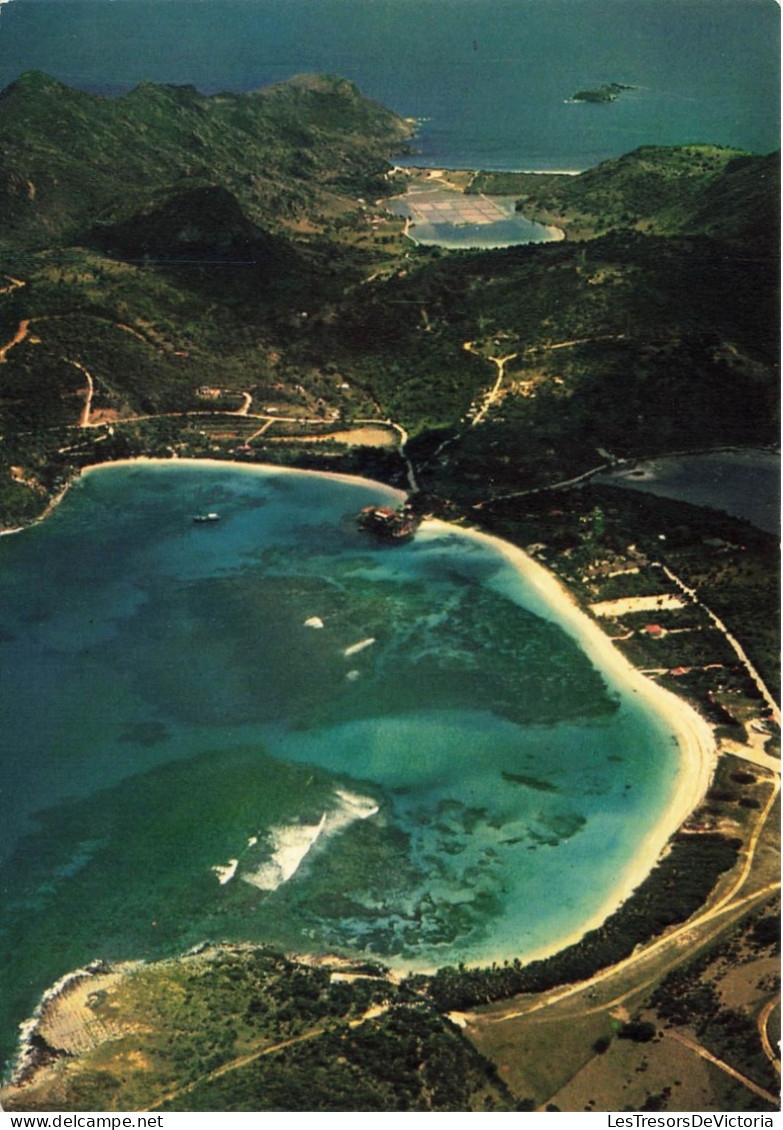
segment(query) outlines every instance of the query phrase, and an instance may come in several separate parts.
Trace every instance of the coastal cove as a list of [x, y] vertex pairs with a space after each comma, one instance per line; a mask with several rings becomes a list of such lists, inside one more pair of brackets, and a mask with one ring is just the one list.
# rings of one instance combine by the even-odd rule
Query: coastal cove
[[[710, 779], [714, 752], [709, 729], [690, 708], [634, 671], [545, 569], [506, 542], [439, 522], [425, 521], [413, 543], [389, 549], [355, 528], [360, 506], [399, 499], [398, 492], [367, 480], [221, 463], [150, 460], [111, 465], [84, 473], [45, 522], [0, 543], [0, 585], [9, 615], [3, 642], [9, 656], [4, 708], [13, 761], [3, 772], [19, 801], [5, 823], [3, 849], [9, 892], [2, 1017], [4, 1055], [12, 1053], [16, 1029], [51, 983], [91, 959], [154, 959], [209, 940], [268, 941], [292, 951], [373, 955], [403, 970], [549, 954], [601, 922], [644, 879], [671, 835], [700, 800]], [[191, 519], [199, 512], [219, 512], [220, 521], [203, 527]]]

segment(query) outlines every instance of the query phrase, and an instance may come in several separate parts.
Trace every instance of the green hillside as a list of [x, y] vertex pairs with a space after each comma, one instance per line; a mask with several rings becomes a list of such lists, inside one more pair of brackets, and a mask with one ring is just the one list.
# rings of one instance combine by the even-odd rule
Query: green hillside
[[41, 246], [75, 242], [92, 224], [126, 219], [140, 207], [157, 203], [161, 193], [218, 184], [235, 195], [253, 222], [279, 228], [326, 205], [334, 194], [385, 191], [386, 157], [403, 146], [412, 131], [409, 123], [360, 95], [351, 82], [327, 76], [300, 76], [277, 86], [246, 95], [222, 94], [206, 97], [190, 86], [161, 86], [144, 82], [123, 98], [109, 99], [74, 90], [39, 72], [28, 72], [0, 94], [0, 203], [5, 221], [1, 238], [5, 246]]
[[678, 147], [643, 147], [575, 176], [548, 174], [478, 174], [470, 191], [499, 192], [518, 195], [518, 209], [529, 217], [559, 224], [569, 237], [584, 238], [619, 228], [658, 234], [706, 233], [723, 240], [762, 235], [773, 236], [779, 227], [778, 199], [780, 179], [780, 155], [757, 156], [733, 149], [708, 145], [693, 145]]
[[[585, 470], [596, 462], [596, 448], [603, 447], [623, 456], [723, 443], [774, 442], [777, 417], [775, 267], [704, 238], [670, 239], [629, 233], [608, 236], [580, 245], [564, 243], [439, 259], [402, 278], [346, 298], [340, 324], [322, 330], [316, 349], [333, 351], [343, 366], [349, 364], [384, 407], [414, 431], [451, 426], [465, 414], [475, 396], [477, 383], [493, 379], [489, 362], [462, 347], [467, 340], [483, 355], [511, 355], [506, 393], [478, 428], [469, 428], [449, 450], [450, 466], [470, 454], [497, 481], [532, 483]], [[418, 305], [426, 309], [427, 328]]]
[[[211, 431], [157, 416], [251, 402], [259, 420], [236, 435], [253, 437], [253, 458], [302, 460], [304, 451], [278, 442], [323, 420], [392, 419], [411, 434], [423, 481], [433, 490], [469, 502], [487, 492], [529, 487], [583, 472], [595, 464], [599, 449], [623, 457], [682, 448], [775, 442], [777, 423], [777, 240], [777, 160], [708, 146], [641, 149], [575, 177], [499, 174], [504, 190], [525, 187], [524, 209], [593, 238], [479, 253], [417, 248], [378, 234], [373, 194], [391, 191], [387, 158], [410, 134], [410, 124], [362, 97], [350, 83], [330, 77], [300, 78], [254, 94], [203, 96], [192, 88], [143, 85], [118, 100], [87, 95], [32, 72], [0, 94], [1, 201], [8, 217], [0, 269], [10, 281], [0, 296], [0, 341], [16, 342], [3, 358], [0, 406], [6, 465], [21, 468], [0, 485], [0, 516], [9, 523], [31, 513], [79, 464], [140, 451], [214, 454], [233, 445], [212, 442]], [[92, 419], [116, 423], [111, 435], [92, 429], [71, 442], [85, 392], [85, 369], [93, 380]], [[496, 374], [492, 356], [508, 356], [507, 378], [476, 429], [469, 422]], [[262, 429], [266, 404], [278, 415], [311, 423]], [[384, 457], [387, 474], [404, 483], [403, 464]], [[215, 385], [219, 371], [219, 400], [205, 403], [201, 389]], [[494, 176], [485, 173], [472, 187], [491, 190]], [[360, 470], [361, 453], [353, 453], [345, 466]], [[366, 453], [366, 466], [379, 470], [377, 456]], [[446, 456], [431, 458], [446, 437]]]
[[83, 1056], [74, 1057], [39, 1040], [40, 1061], [62, 1057], [54, 1073], [20, 1092], [3, 1094], [10, 1110], [277, 1111], [513, 1111], [518, 1105], [491, 1063], [478, 1053], [453, 1024], [424, 1001], [392, 983], [382, 967], [362, 964], [312, 967], [259, 947], [229, 946], [129, 970], [119, 979], [98, 980], [85, 1014], [113, 1031], [111, 1040], [93, 1040]]

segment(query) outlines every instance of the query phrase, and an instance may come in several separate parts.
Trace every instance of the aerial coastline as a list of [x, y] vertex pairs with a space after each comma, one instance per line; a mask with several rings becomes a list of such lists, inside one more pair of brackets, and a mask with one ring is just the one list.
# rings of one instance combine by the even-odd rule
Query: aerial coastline
[[[556, 621], [574, 636], [580, 647], [600, 670], [608, 672], [617, 683], [628, 687], [632, 693], [640, 695], [675, 734], [680, 750], [676, 789], [656, 823], [649, 831], [626, 868], [618, 877], [617, 885], [606, 900], [578, 930], [533, 953], [524, 955], [526, 961], [538, 960], [568, 947], [605, 921], [632, 893], [652, 870], [669, 842], [703, 800], [713, 776], [717, 758], [717, 744], [713, 730], [690, 704], [646, 677], [619, 652], [597, 622], [583, 610], [554, 574], [522, 549], [500, 538], [461, 524], [458, 528], [463, 535], [498, 549], [526, 582], [534, 587], [554, 613]], [[424, 529], [448, 532], [449, 524], [431, 520], [424, 524]], [[501, 954], [499, 960], [515, 955]]]
[[[716, 745], [711, 728], [688, 703], [646, 678], [623, 657], [596, 621], [583, 610], [554, 574], [520, 547], [461, 522], [456, 525], [429, 517], [421, 526], [422, 535], [444, 536], [453, 531], [464, 537], [494, 548], [508, 561], [518, 575], [539, 594], [543, 605], [538, 611], [565, 628], [599, 670], [607, 672], [613, 680], [639, 696], [674, 734], [681, 750], [675, 791], [616, 882], [609, 896], [578, 929], [523, 957], [533, 961], [565, 948], [605, 920], [629, 896], [652, 869], [667, 843], [703, 799], [715, 767]], [[216, 459], [177, 459], [141, 456], [84, 467], [81, 476], [125, 467], [144, 466], [190, 469], [197, 467], [227, 469], [251, 476], [286, 475], [324, 479], [372, 488], [380, 498], [396, 504], [404, 500], [406, 492], [362, 476], [260, 464], [250, 465]], [[38, 521], [43, 521], [67, 494], [68, 483], [52, 501]], [[517, 953], [502, 953], [501, 958], [517, 957]], [[402, 961], [397, 972], [405, 972]]]
[[[343, 79], [307, 75], [245, 100], [270, 151], [251, 147], [234, 170], [222, 147], [235, 140], [228, 97], [148, 84], [126, 102], [150, 199], [136, 202], [106, 157], [129, 126], [112, 106], [32, 73], [8, 90], [3, 113], [14, 127], [14, 100], [57, 100], [69, 124], [53, 165], [68, 227], [51, 234], [45, 192], [24, 195], [53, 158], [45, 129], [28, 139], [34, 156], [6, 194], [13, 216], [2, 295], [6, 480], [0, 488], [0, 538], [52, 518], [50, 559], [82, 538], [84, 559], [29, 609], [21, 594], [51, 532], [6, 545], [9, 619], [0, 636], [11, 663], [30, 652], [42, 675], [27, 682], [61, 747], [11, 718], [24, 797], [52, 770], [37, 846], [26, 852], [25, 806], [10, 821], [12, 946], [4, 977], [3, 1054], [43, 984], [52, 984], [21, 1031], [32, 1069], [10, 1104], [36, 1110], [35, 1088], [69, 1108], [97, 1040], [134, 1032], [133, 983], [266, 963], [296, 986], [320, 977], [319, 1013], [275, 1000], [257, 987], [220, 1021], [241, 1033], [198, 1052], [158, 1093], [153, 1050], [147, 1083], [117, 1093], [117, 1109], [167, 1109], [241, 1065], [249, 1037], [276, 1049], [326, 1034], [345, 985], [359, 981], [345, 1034], [420, 1010], [452, 1019], [507, 1083], [521, 1109], [658, 1109], [749, 1109], [729, 1085], [768, 1105], [780, 1059], [764, 1040], [777, 1023], [775, 958], [765, 953], [745, 997], [723, 996], [764, 1048], [761, 1070], [733, 1055], [734, 1014], [713, 1024], [710, 969], [693, 992], [694, 1013], [666, 1009], [714, 945], [743, 960], [778, 912], [779, 696], [774, 615], [775, 531], [754, 527], [751, 512], [722, 513], [720, 489], [709, 502], [616, 488], [613, 476], [648, 485], [635, 460], [723, 450], [769, 452], [775, 444], [776, 348], [762, 297], [777, 266], [760, 238], [775, 207], [775, 159], [720, 145], [644, 146], [596, 168], [479, 171], [405, 151], [414, 119], [390, 116]], [[139, 928], [125, 931], [121, 906], [83, 898], [85, 890], [110, 890], [114, 852], [143, 795], [184, 796], [194, 783], [186, 804], [162, 815], [174, 863], [158, 883], [139, 865], [148, 842], [129, 838], [123, 858]], [[701, 1012], [686, 1033], [741, 1072], [699, 1099], [671, 1092], [680, 1027]], [[377, 543], [355, 520], [365, 490], [379, 507], [409, 503], [418, 527], [410, 551]], [[203, 129], [206, 190], [169, 180], [180, 159], [181, 139], [156, 130], [176, 103], [176, 120]], [[112, 684], [117, 706], [91, 729], [58, 709]], [[531, 1049], [529, 1011], [546, 1028], [574, 1023], [574, 1047]], [[63, 169], [91, 178], [92, 156], [106, 181], [104, 201], [77, 198]], [[567, 108], [564, 118], [624, 121], [648, 96], [607, 111]], [[85, 911], [62, 956], [50, 943], [71, 904]], [[537, 238], [465, 239], [520, 217]], [[29, 252], [25, 281], [11, 277], [19, 248], [55, 246], [56, 235], [71, 258]], [[135, 466], [152, 472], [94, 481], [57, 512], [78, 478]], [[334, 800], [343, 788], [376, 820], [339, 821]], [[641, 1020], [656, 1033], [632, 1064], [624, 1032]], [[391, 213], [413, 184], [433, 207], [403, 218]], [[93, 114], [111, 143], [81, 150], [82, 121]], [[173, 1020], [148, 997], [150, 1049]], [[216, 1007], [206, 975], [184, 1027], [198, 1031], [197, 1009]], [[626, 86], [577, 91], [575, 102], [613, 103]], [[93, 527], [114, 512], [117, 531], [90, 557]], [[54, 866], [50, 915], [36, 920], [24, 897], [50, 898], [46, 868]], [[193, 682], [166, 680], [181, 655], [193, 656]], [[294, 115], [313, 144], [293, 152], [286, 131]], [[84, 1110], [116, 1098], [88, 1081]], [[323, 480], [355, 486], [342, 511]], [[97, 764], [108, 771], [97, 806], [88, 779]], [[608, 1096], [588, 1081], [600, 1069], [616, 1076]], [[579, 147], [552, 149], [553, 163], [580, 162]], [[458, 237], [418, 241], [419, 223]], [[123, 1049], [104, 1062], [126, 1084]], [[182, 830], [197, 811], [199, 847]], [[93, 812], [96, 839], [76, 843]], [[387, 899], [381, 875], [404, 876]]]
[[[716, 760], [716, 744], [712, 728], [684, 701], [642, 675], [617, 650], [599, 624], [586, 613], [552, 573], [522, 549], [495, 536], [461, 524], [457, 525], [429, 518], [422, 525], [422, 534], [438, 537], [454, 532], [496, 549], [539, 595], [558, 623], [565, 627], [597, 666], [644, 699], [675, 734], [680, 748], [680, 761], [675, 792], [621, 875], [614, 890], [599, 908], [571, 934], [552, 940], [552, 944], [524, 956], [525, 962], [538, 961], [571, 946], [602, 923], [629, 898], [654, 867], [669, 842], [702, 801], [713, 774]], [[119, 983], [122, 977], [142, 967], [137, 961], [100, 968], [94, 983], [83, 980], [72, 1002], [70, 984], [76, 985], [77, 972], [64, 974], [56, 986], [46, 992], [35, 1015], [23, 1024], [18, 1067], [22, 1090], [9, 1092], [13, 1095], [24, 1095], [26, 1086], [46, 1078], [47, 1065], [39, 1066], [31, 1040], [42, 1032], [50, 1038], [74, 1039], [79, 1047], [78, 1027], [87, 1015], [83, 1000], [92, 992]], [[265, 465], [242, 466], [219, 460], [176, 460], [140, 457], [85, 468], [83, 474], [137, 465], [194, 467], [226, 467], [255, 476], [277, 475], [314, 476], [372, 487], [379, 495], [399, 501], [405, 493], [362, 477]], [[343, 957], [320, 955], [311, 959], [292, 953], [292, 959], [317, 968], [347, 960]], [[410, 973], [410, 964], [388, 960], [389, 978], [399, 981]], [[517, 957], [512, 951], [497, 953], [498, 963]], [[152, 967], [173, 967], [171, 958], [152, 963]], [[219, 952], [223, 946], [214, 942], [210, 951]], [[235, 950], [237, 943], [229, 943], [226, 952]], [[418, 972], [435, 974], [435, 967]]]

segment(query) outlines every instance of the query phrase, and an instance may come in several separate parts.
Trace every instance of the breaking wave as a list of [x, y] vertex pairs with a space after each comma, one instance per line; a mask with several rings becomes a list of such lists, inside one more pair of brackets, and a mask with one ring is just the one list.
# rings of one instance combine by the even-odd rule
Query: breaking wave
[[316, 843], [342, 831], [356, 821], [369, 818], [380, 810], [374, 799], [338, 789], [334, 793], [337, 803], [334, 808], [323, 813], [317, 824], [296, 823], [270, 827], [266, 837], [267, 850], [271, 849], [271, 856], [259, 865], [253, 865], [248, 856], [260, 839], [256, 835], [249, 838], [244, 858], [232, 859], [225, 865], [216, 865], [212, 867], [221, 885], [228, 883], [239, 872], [240, 879], [264, 891], [273, 891], [293, 877]]

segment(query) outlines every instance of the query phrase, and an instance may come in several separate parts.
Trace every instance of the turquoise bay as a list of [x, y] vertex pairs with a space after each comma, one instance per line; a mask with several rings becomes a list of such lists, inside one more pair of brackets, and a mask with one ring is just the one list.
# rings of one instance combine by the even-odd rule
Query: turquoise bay
[[[97, 469], [82, 477], [46, 522], [0, 543], [4, 817], [1, 842], [3, 912], [0, 940], [0, 1033], [5, 1058], [12, 1054], [17, 1027], [53, 980], [92, 959], [151, 958], [181, 951], [205, 940], [242, 939], [270, 942], [293, 952], [369, 953], [404, 969], [532, 955], [579, 931], [607, 902], [672, 799], [681, 764], [675, 735], [631, 688], [593, 665], [563, 619], [495, 544], [437, 523], [426, 524], [411, 544], [381, 545], [355, 527], [359, 508], [395, 493], [377, 483], [214, 464], [139, 463]], [[195, 524], [194, 513], [219, 511], [218, 523]]]

